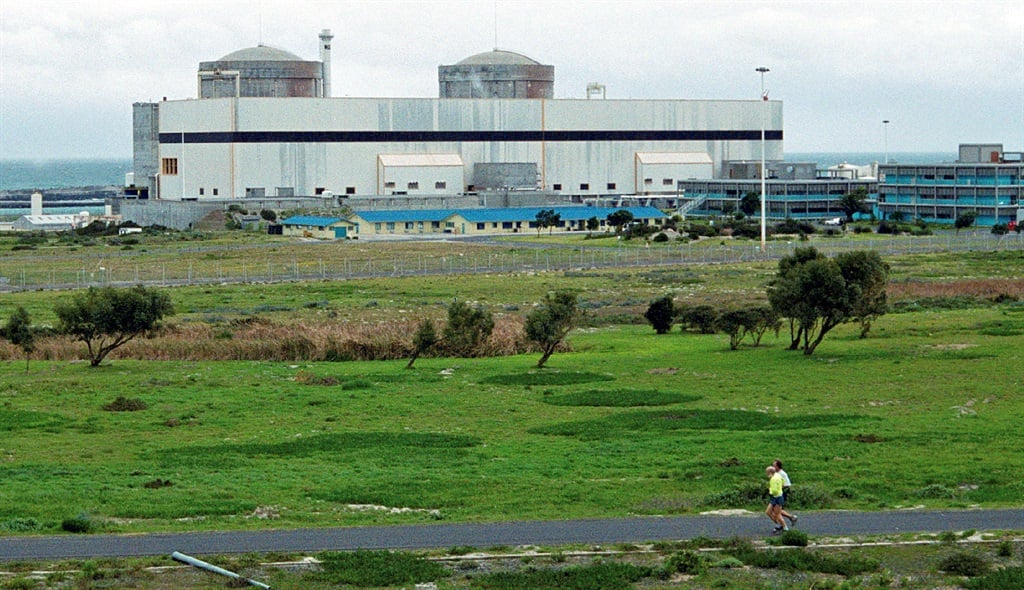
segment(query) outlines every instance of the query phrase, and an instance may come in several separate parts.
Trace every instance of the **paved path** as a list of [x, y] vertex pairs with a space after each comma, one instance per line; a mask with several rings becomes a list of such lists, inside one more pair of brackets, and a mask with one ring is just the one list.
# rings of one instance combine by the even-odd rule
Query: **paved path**
[[[770, 529], [770, 523], [760, 513], [735, 516], [712, 515], [470, 524], [435, 524], [375, 527], [124, 535], [73, 535], [22, 537], [0, 537], [0, 561], [43, 559], [118, 557], [170, 554], [175, 551], [193, 555], [257, 552], [316, 552], [330, 550], [382, 549], [421, 549], [466, 546], [484, 549], [495, 546], [636, 543], [664, 540], [682, 540], [697, 537], [726, 538], [734, 536], [764, 536]], [[864, 512], [831, 511], [800, 513], [799, 528], [811, 535], [855, 535], [976, 530], [981, 531], [1003, 530], [1024, 531], [1024, 509], [1000, 510]]]

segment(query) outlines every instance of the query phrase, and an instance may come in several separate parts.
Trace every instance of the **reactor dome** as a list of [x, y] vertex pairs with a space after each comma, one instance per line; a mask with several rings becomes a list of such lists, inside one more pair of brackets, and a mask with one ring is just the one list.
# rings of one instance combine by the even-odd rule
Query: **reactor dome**
[[304, 60], [291, 52], [263, 45], [254, 47], [237, 50], [215, 61], [201, 62], [199, 66], [199, 82], [200, 98], [245, 97], [324, 97], [323, 65], [321, 61]]
[[497, 49], [468, 57], [452, 65], [439, 65], [439, 97], [444, 98], [553, 98], [554, 72], [553, 66], [543, 64], [522, 54], [511, 51]]

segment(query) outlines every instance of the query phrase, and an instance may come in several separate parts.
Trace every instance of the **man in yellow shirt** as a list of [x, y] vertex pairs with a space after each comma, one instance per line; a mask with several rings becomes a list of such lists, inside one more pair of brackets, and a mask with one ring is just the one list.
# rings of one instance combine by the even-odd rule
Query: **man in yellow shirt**
[[773, 535], [789, 530], [785, 521], [781, 514], [783, 501], [783, 488], [784, 480], [773, 465], [766, 468], [766, 475], [769, 479], [769, 502], [766, 513], [770, 520], [777, 525], [772, 532]]

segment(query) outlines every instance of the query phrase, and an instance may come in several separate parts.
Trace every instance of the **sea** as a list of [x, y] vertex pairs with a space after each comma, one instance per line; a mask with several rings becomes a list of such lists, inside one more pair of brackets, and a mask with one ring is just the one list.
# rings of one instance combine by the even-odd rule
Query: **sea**
[[[93, 159], [0, 159], [0, 215], [5, 217], [29, 214], [26, 207], [12, 206], [12, 202], [3, 200], [3, 191], [26, 190], [41, 190], [44, 194], [44, 212], [49, 214], [76, 213], [83, 207], [46, 207], [45, 191], [55, 189], [71, 189], [87, 187], [123, 186], [126, 173], [132, 172], [132, 160], [128, 158], [103, 158]], [[887, 154], [880, 152], [792, 152], [785, 155], [786, 162], [801, 163], [815, 162], [820, 169], [843, 163], [865, 165], [873, 163], [934, 164], [956, 161], [956, 152], [892, 152]], [[102, 206], [83, 208], [94, 214], [102, 213]]]

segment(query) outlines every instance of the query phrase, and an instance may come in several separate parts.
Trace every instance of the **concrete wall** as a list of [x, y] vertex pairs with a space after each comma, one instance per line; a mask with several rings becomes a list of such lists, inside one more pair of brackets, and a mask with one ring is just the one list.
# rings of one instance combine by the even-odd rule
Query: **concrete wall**
[[[775, 101], [591, 100], [364, 99], [244, 98], [160, 102], [160, 158], [178, 158], [178, 175], [161, 177], [161, 198], [179, 199], [211, 196], [214, 188], [222, 198], [242, 198], [250, 187], [293, 187], [297, 196], [315, 195], [318, 188], [341, 194], [350, 186], [360, 195], [377, 192], [377, 154], [459, 153], [467, 172], [477, 163], [513, 162], [537, 164], [543, 190], [561, 183], [564, 194], [606, 195], [608, 182], [616, 185], [618, 193], [636, 192], [634, 161], [636, 152], [706, 152], [718, 168], [723, 160], [759, 159], [761, 114], [768, 110], [769, 130], [782, 131], [782, 103]], [[489, 140], [488, 132], [529, 132], [547, 134], [540, 140]], [[767, 158], [782, 159], [782, 139], [767, 141]], [[659, 131], [693, 132], [693, 139], [657, 139]], [[564, 134], [586, 133], [590, 140], [548, 139], [556, 131]], [[417, 133], [457, 132], [453, 141], [442, 135], [422, 136]], [[338, 138], [337, 132], [358, 132], [363, 135]], [[265, 132], [286, 132], [285, 139], [276, 139]], [[629, 139], [640, 132], [644, 139]]]
[[156, 176], [159, 169], [159, 103], [133, 103], [133, 160], [134, 184], [138, 187], [145, 187], [151, 194], [155, 194]]

